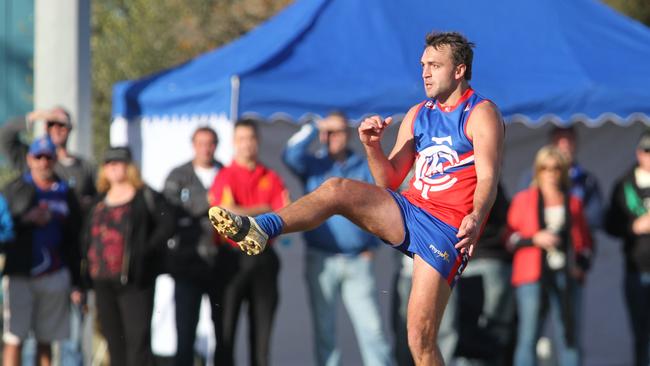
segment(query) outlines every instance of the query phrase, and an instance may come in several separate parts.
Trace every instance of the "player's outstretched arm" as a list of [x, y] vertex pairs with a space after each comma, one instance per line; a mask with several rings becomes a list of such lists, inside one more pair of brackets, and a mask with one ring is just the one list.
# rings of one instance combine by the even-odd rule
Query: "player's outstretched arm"
[[475, 164], [477, 179], [476, 189], [474, 194], [473, 211], [463, 219], [459, 228], [458, 237], [462, 239], [455, 247], [462, 250], [468, 250], [471, 255], [478, 238], [480, 231], [495, 200], [502, 158], [504, 135], [504, 124], [500, 113], [495, 105], [489, 101], [475, 107], [469, 120], [467, 129], [469, 137], [473, 140]]
[[412, 125], [418, 106], [413, 106], [409, 111], [404, 118], [401, 124], [395, 144], [389, 156], [385, 155], [381, 147], [381, 139], [385, 130], [392, 122], [391, 116], [385, 120], [378, 116], [373, 116], [365, 119], [359, 127], [359, 133], [360, 139], [365, 148], [368, 160], [368, 164], [376, 184], [381, 187], [389, 188], [394, 190], [400, 185], [407, 174], [413, 163], [414, 155]]

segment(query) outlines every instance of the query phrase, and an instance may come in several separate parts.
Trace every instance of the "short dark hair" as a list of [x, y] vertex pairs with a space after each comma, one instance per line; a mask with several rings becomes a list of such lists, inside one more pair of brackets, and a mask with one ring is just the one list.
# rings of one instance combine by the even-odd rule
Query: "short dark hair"
[[214, 140], [215, 145], [216, 143], [217, 145], [219, 141], [218, 136], [215, 130], [210, 127], [206, 126], [203, 126], [198, 128], [193, 132], [191, 140], [193, 142], [197, 134], [205, 132], [211, 134]]
[[565, 126], [560, 126], [555, 125], [549, 132], [549, 139], [553, 139], [559, 135], [562, 134], [566, 134], [570, 135], [575, 139], [577, 139], [577, 132], [574, 126], [573, 125]]
[[472, 74], [473, 51], [472, 49], [475, 45], [474, 43], [470, 42], [461, 34], [457, 32], [435, 32], [435, 31], [426, 35], [425, 40], [425, 47], [433, 47], [434, 49], [438, 49], [442, 46], [446, 45], [450, 46], [455, 67], [463, 63], [466, 67], [466, 70], [464, 76], [465, 80], [471, 80]]
[[255, 119], [247, 117], [245, 117], [237, 120], [234, 126], [234, 129], [237, 129], [239, 127], [245, 127], [252, 128], [257, 138], [258, 137], [259, 139], [259, 130], [257, 121]]
[[348, 118], [346, 114], [341, 110], [333, 110], [328, 113], [327, 117], [337, 117], [343, 119], [346, 123], [348, 122]]

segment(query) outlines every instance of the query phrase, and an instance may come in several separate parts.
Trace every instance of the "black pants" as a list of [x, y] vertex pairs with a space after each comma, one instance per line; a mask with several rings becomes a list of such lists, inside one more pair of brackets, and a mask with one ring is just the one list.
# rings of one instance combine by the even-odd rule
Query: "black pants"
[[[193, 365], [194, 361], [194, 345], [196, 337], [196, 329], [199, 318], [201, 300], [204, 293], [209, 295], [211, 306], [211, 312], [216, 334], [217, 314], [217, 305], [220, 300], [218, 297], [218, 286], [215, 278], [202, 280], [190, 279], [178, 277], [175, 280], [175, 295], [176, 319], [177, 341], [177, 352], [174, 361], [174, 366], [182, 366]], [[214, 365], [219, 365], [216, 361]]]
[[141, 288], [129, 284], [124, 285], [111, 281], [95, 281], [94, 286], [96, 297], [97, 314], [102, 333], [107, 341], [111, 361], [111, 365], [138, 366], [154, 366], [151, 348], [151, 321], [153, 305], [153, 287]]
[[258, 256], [249, 256], [237, 249], [232, 249], [224, 247], [218, 254], [217, 265], [221, 287], [220, 292], [220, 305], [217, 309], [218, 322], [216, 335], [217, 341], [215, 364], [221, 366], [234, 366], [234, 344], [240, 309], [243, 302], [247, 300], [248, 306], [250, 354], [251, 366], [265, 366], [269, 364], [270, 354], [270, 340], [272, 325], [278, 302], [278, 287], [277, 282], [280, 266], [277, 255], [272, 247], [268, 248]]

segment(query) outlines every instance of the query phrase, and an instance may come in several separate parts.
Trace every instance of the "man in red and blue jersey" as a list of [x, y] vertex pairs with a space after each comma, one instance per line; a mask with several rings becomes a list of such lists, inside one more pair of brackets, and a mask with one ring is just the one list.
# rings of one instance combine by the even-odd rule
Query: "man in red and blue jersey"
[[[392, 152], [387, 156], [379, 145], [384, 132], [393, 119], [371, 116], [363, 121], [358, 129], [376, 185], [340, 178], [330, 178], [316, 190], [277, 212], [254, 217], [240, 216], [218, 207], [210, 208], [210, 219], [218, 232], [233, 238], [247, 254], [257, 254], [263, 250], [268, 238], [284, 233], [314, 229], [332, 215], [340, 214], [414, 258], [413, 284], [409, 300], [407, 322], [409, 346], [416, 365], [444, 365], [437, 343], [438, 329], [451, 289], [463, 270], [478, 238], [495, 198], [501, 160], [504, 135], [503, 122], [497, 107], [468, 86], [472, 71], [473, 45], [459, 33], [429, 33], [421, 60], [423, 82], [428, 99], [412, 107], [403, 119]], [[415, 173], [404, 195], [393, 192], [404, 179], [415, 162]]]

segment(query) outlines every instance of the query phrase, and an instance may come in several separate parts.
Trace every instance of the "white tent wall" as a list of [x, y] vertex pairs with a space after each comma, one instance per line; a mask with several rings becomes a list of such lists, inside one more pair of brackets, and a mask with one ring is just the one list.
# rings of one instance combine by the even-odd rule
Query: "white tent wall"
[[[631, 364], [632, 344], [627, 314], [623, 300], [623, 259], [619, 242], [603, 233], [597, 233], [596, 238], [597, 249], [595, 262], [589, 275], [583, 301], [582, 338], [586, 366], [615, 365]], [[304, 279], [304, 249], [301, 234], [289, 234], [275, 245], [281, 260], [280, 287], [280, 303], [275, 321], [272, 342], [272, 365], [314, 365], [313, 335]], [[164, 177], [171, 168], [189, 159], [191, 155], [189, 136], [196, 127], [204, 124], [192, 119], [141, 121], [127, 128], [125, 122], [117, 120], [112, 127], [111, 142], [118, 144], [130, 143], [136, 156], [141, 156], [145, 179], [154, 187], [161, 188]], [[577, 122], [579, 141], [578, 160], [599, 179], [605, 202], [607, 203], [615, 180], [631, 167], [635, 160], [634, 151], [638, 137], [645, 127], [642, 123], [633, 123], [627, 126], [607, 122], [593, 129]], [[531, 128], [519, 122], [507, 126], [505, 155], [502, 176], [508, 195], [512, 196], [516, 191], [521, 174], [531, 166], [536, 151], [546, 143], [548, 132], [552, 126], [549, 122], [539, 128]], [[300, 128], [295, 123], [260, 123], [261, 144], [260, 158], [263, 163], [276, 170], [283, 178], [294, 200], [303, 195], [301, 184], [281, 162], [281, 152], [287, 139]], [[378, 292], [385, 327], [391, 339], [389, 309], [392, 296], [392, 282], [396, 267], [395, 252], [384, 245], [378, 252], [376, 267]], [[342, 365], [361, 365], [362, 361], [351, 325], [341, 309], [337, 324], [338, 344], [342, 350]], [[231, 157], [232, 124], [224, 119], [209, 119], [208, 124], [216, 129], [220, 135], [219, 156], [226, 163]], [[246, 310], [242, 308], [242, 315], [237, 344], [237, 364], [248, 364], [248, 339]], [[392, 127], [385, 138], [384, 148], [391, 148], [397, 130]], [[362, 151], [354, 130], [350, 139], [355, 150]]]
[[144, 180], [152, 187], [158, 190], [162, 189], [164, 181], [171, 169], [190, 160], [192, 156], [191, 136], [197, 128], [206, 126], [218, 131], [219, 142], [216, 154], [217, 159], [226, 164], [232, 159], [232, 122], [223, 114], [218, 115], [184, 116], [178, 116], [158, 118], [144, 118], [131, 121], [121, 118], [117, 118], [112, 122], [110, 130], [110, 140], [111, 146], [131, 146], [134, 159], [139, 162]]

